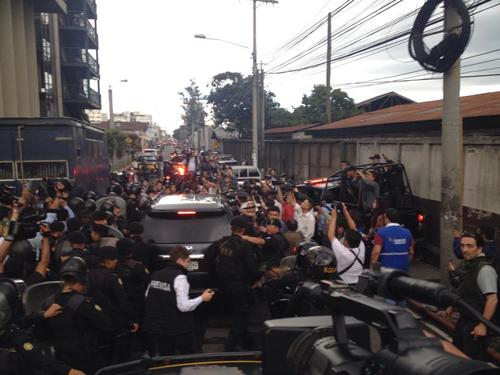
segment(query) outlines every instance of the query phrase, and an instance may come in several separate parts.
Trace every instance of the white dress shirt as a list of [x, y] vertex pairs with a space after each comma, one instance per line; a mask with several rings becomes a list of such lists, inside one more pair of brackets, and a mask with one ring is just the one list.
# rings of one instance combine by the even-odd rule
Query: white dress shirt
[[295, 212], [294, 217], [297, 222], [298, 226], [298, 231], [302, 232], [306, 241], [309, 241], [314, 235], [316, 221], [312, 210], [306, 213], [303, 213], [302, 209], [299, 204], [295, 204]]
[[187, 275], [178, 275], [174, 280], [174, 288], [176, 295], [176, 304], [179, 311], [183, 312], [187, 312], [195, 310], [203, 301], [200, 295], [193, 299], [189, 299], [189, 292], [190, 286], [187, 280]]

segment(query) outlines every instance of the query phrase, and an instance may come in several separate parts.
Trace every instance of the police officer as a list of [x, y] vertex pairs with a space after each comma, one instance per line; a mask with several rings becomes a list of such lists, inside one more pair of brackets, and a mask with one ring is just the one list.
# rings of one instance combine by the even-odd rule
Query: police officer
[[88, 269], [87, 265], [81, 257], [71, 257], [61, 266], [60, 278], [64, 283], [62, 291], [47, 301], [60, 309], [58, 314], [50, 319], [46, 319], [44, 324], [49, 331], [56, 358], [89, 374], [98, 369], [95, 350], [99, 331], [109, 331], [109, 320], [100, 306], [89, 297], [85, 295], [86, 289]]
[[150, 341], [150, 355], [174, 355], [177, 351], [181, 354], [189, 354], [194, 352], [194, 320], [193, 311], [203, 302], [209, 302], [215, 293], [207, 288], [202, 295], [189, 300], [189, 284], [187, 280], [187, 267], [190, 261], [188, 250], [182, 246], [176, 246], [171, 251], [169, 260], [163, 269], [154, 273], [146, 292], [146, 301], [144, 321], [144, 331], [148, 333]]
[[226, 305], [233, 311], [231, 327], [225, 346], [225, 351], [234, 351], [239, 343], [249, 349], [250, 343], [248, 332], [248, 320], [250, 308], [254, 300], [253, 286], [261, 276], [252, 247], [243, 238], [247, 222], [243, 217], [237, 217], [232, 220], [231, 225], [232, 234], [217, 241], [208, 248], [205, 254], [211, 275], [216, 279]]
[[138, 318], [138, 321], [142, 321], [144, 309], [145, 295], [145, 291], [149, 282], [149, 270], [140, 262], [133, 259], [134, 243], [131, 239], [126, 238], [118, 240], [117, 247], [119, 262], [117, 272], [123, 282], [123, 286], [130, 302]]
[[[17, 292], [14, 286], [7, 281], [9, 280], [5, 280], [0, 283], [0, 375], [34, 375], [36, 370], [44, 371], [44, 373], [58, 375], [85, 375], [85, 373], [70, 366], [58, 360], [43, 355], [30, 333], [20, 328], [11, 322], [12, 314], [12, 306], [15, 302]], [[57, 306], [48, 309], [44, 312], [39, 314], [39, 319], [49, 318], [58, 313], [59, 309]]]
[[88, 282], [89, 295], [95, 299], [109, 318], [111, 322], [110, 327], [113, 331], [115, 337], [108, 337], [108, 341], [113, 345], [113, 351], [112, 356], [113, 360], [120, 362], [125, 361], [129, 359], [130, 344], [128, 332], [137, 332], [139, 328], [138, 320], [125, 291], [123, 287], [123, 283], [117, 274], [116, 270], [118, 263], [118, 254], [116, 248], [108, 246], [97, 249], [96, 255], [100, 258], [98, 267], [89, 271]]
[[272, 219], [267, 222], [266, 228], [267, 232], [263, 238], [243, 235], [242, 238], [247, 241], [253, 244], [262, 246], [260, 252], [261, 269], [268, 269], [279, 264], [280, 261], [284, 256], [289, 246], [288, 241], [280, 231], [282, 223], [279, 219]]

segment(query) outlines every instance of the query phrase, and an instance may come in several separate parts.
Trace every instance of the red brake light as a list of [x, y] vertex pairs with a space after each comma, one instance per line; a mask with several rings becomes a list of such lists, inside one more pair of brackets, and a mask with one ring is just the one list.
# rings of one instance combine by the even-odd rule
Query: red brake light
[[189, 211], [185, 210], [187, 211], [177, 211], [177, 215], [185, 215], [183, 216], [192, 215], [196, 215], [197, 212], [195, 211]]
[[317, 178], [319, 179], [315, 179], [309, 180], [310, 185], [311, 184], [324, 183], [328, 181], [328, 179], [326, 178]]
[[425, 218], [423, 214], [418, 214], [417, 216], [417, 220], [420, 224], [421, 223], [423, 222]]

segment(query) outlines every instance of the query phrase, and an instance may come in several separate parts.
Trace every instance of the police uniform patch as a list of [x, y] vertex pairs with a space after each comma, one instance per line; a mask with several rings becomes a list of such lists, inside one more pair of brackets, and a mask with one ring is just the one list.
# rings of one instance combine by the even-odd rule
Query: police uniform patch
[[102, 309], [99, 305], [95, 304], [94, 306], [96, 310], [101, 312], [102, 310]]
[[28, 342], [27, 342], [23, 344], [23, 349], [27, 351], [31, 351], [34, 348], [32, 343]]

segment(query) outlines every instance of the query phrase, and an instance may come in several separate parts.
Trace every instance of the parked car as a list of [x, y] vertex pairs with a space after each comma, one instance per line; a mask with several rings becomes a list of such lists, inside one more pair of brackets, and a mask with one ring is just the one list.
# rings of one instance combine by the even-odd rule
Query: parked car
[[233, 166], [238, 164], [237, 160], [231, 155], [223, 154], [217, 156], [219, 166]]
[[190, 251], [192, 260], [189, 265], [189, 279], [193, 293], [200, 289], [204, 289], [212, 284], [208, 272], [208, 267], [204, 257], [204, 251], [213, 242], [231, 233], [230, 227], [231, 215], [230, 211], [220, 195], [204, 195], [182, 194], [165, 196], [153, 205], [143, 219], [144, 231], [143, 237], [145, 241], [153, 243], [160, 251], [160, 263], [164, 259], [168, 259], [170, 250], [177, 245], [183, 245]]

